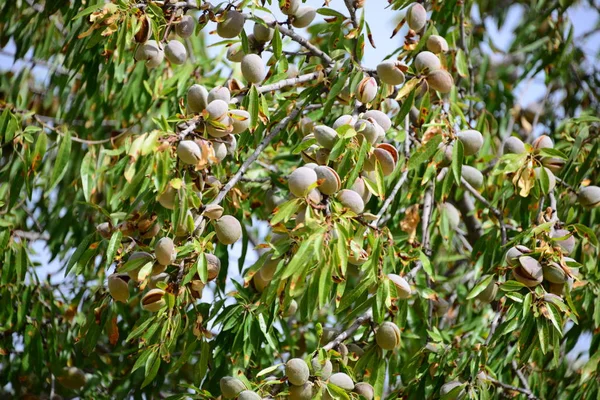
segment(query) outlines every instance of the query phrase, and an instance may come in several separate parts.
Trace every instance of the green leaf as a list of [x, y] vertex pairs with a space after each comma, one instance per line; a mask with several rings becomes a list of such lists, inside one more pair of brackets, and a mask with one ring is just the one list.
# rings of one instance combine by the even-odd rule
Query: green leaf
[[195, 266], [195, 268], [202, 282], [205, 284], [208, 282], [208, 278], [207, 261], [205, 256], [202, 252], [197, 258]]
[[452, 151], [452, 170], [453, 174], [456, 183], [459, 187], [461, 184], [461, 178], [462, 168], [464, 156], [464, 151], [462, 142], [459, 140], [455, 140]]
[[67, 170], [67, 166], [69, 162], [70, 158], [71, 146], [71, 136], [70, 132], [67, 132], [62, 139], [58, 152], [57, 156], [54, 162], [54, 167], [50, 181], [50, 187], [46, 190], [51, 191], [56, 186]]
[[92, 149], [86, 153], [83, 159], [81, 164], [80, 171], [83, 192], [86, 202], [89, 202], [94, 183], [93, 181], [94, 165], [94, 155]]
[[[154, 357], [153, 356], [153, 361], [151, 364], [150, 369], [148, 364], [146, 364], [146, 371], [145, 378], [141, 386], [141, 389], [149, 384], [150, 384], [157, 374], [161, 363], [161, 358], [158, 356]], [[152, 353], [155, 354], [157, 353]]]
[[299, 208], [301, 203], [301, 199], [297, 198], [288, 201], [284, 203], [275, 210], [275, 214], [271, 219], [270, 224], [273, 226], [277, 225], [280, 222], [287, 222], [291, 216], [295, 214]]
[[472, 299], [474, 298], [486, 289], [492, 281], [494, 277], [493, 275], [489, 275], [481, 280], [480, 281], [469, 293], [467, 296], [467, 299]]
[[466, 79], [469, 75], [467, 60], [465, 53], [462, 49], [458, 49], [457, 51], [456, 58], [456, 65], [457, 71], [460, 76]]
[[409, 169], [410, 170], [414, 169], [421, 165], [424, 162], [431, 160], [434, 155], [438, 149], [438, 147], [442, 140], [442, 135], [436, 135], [425, 144], [417, 149], [410, 158], [408, 165]]
[[113, 261], [117, 250], [121, 243], [122, 235], [122, 230], [117, 229], [112, 235], [107, 248], [106, 257], [105, 268], [109, 268]]
[[280, 32], [277, 26], [274, 30], [274, 34], [271, 43], [273, 47], [273, 52], [276, 59], [277, 59], [281, 58], [282, 54], [282, 41]]
[[73, 267], [79, 260], [84, 253], [89, 247], [96, 232], [90, 234], [84, 238], [70, 258], [65, 269], [65, 276], [67, 276]]
[[258, 125], [259, 119], [258, 120], [259, 110], [259, 94], [257, 89], [255, 85], [253, 85], [250, 90], [249, 95], [248, 111], [250, 115], [250, 126], [251, 130], [255, 130]]

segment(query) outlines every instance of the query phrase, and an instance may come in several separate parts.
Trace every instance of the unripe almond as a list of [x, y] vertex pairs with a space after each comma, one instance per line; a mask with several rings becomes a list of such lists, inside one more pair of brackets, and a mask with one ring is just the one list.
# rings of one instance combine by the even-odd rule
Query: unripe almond
[[159, 264], [164, 265], [170, 265], [175, 259], [177, 254], [172, 238], [164, 237], [157, 241], [155, 248], [155, 257]]
[[392, 85], [399, 85], [405, 82], [405, 77], [403, 72], [401, 68], [402, 64], [396, 60], [386, 60], [377, 65], [377, 73], [382, 82]]
[[367, 119], [371, 118], [376, 121], [378, 125], [382, 127], [385, 132], [386, 132], [391, 128], [392, 124], [391, 120], [390, 119], [386, 114], [379, 110], [370, 110], [365, 113], [364, 114], [362, 118]]
[[213, 222], [217, 238], [223, 244], [228, 245], [234, 243], [241, 238], [242, 234], [242, 230], [240, 222], [234, 217], [230, 215], [226, 215]]
[[249, 390], [243, 390], [238, 396], [238, 400], [260, 400], [263, 398], [253, 391]]
[[532, 252], [531, 250], [526, 247], [521, 245], [516, 245], [518, 246], [511, 247], [507, 252], [505, 258], [508, 265], [513, 267], [519, 265], [518, 260], [521, 256], [523, 256]]
[[270, 281], [263, 279], [258, 273], [254, 275], [252, 279], [254, 286], [259, 293], [262, 293], [264, 290], [268, 285]]
[[229, 103], [231, 99], [231, 94], [228, 88], [227, 88], [223, 86], [217, 86], [215, 87], [209, 91], [207, 99], [209, 103], [215, 100], [221, 100], [227, 103]]
[[376, 159], [380, 164], [382, 168], [383, 175], [388, 176], [394, 172], [398, 158], [398, 154], [396, 149], [392, 145], [384, 143], [377, 146], [373, 153]]
[[291, 173], [288, 179], [288, 186], [291, 193], [297, 197], [304, 197], [308, 192], [312, 186], [316, 183], [318, 178], [316, 172], [309, 168], [303, 167], [299, 167]]
[[556, 184], [556, 179], [552, 171], [549, 169], [545, 167], [536, 167], [538, 168], [534, 168], [534, 173], [536, 177], [536, 178], [541, 179], [541, 168], [544, 168], [548, 178], [548, 191], [552, 191], [555, 188]]
[[187, 105], [189, 110], [195, 113], [200, 113], [207, 107], [208, 101], [208, 93], [207, 89], [203, 86], [198, 84], [194, 84], [188, 89], [187, 96]]
[[536, 286], [542, 282], [543, 278], [543, 270], [541, 266], [537, 260], [529, 256], [523, 256], [518, 259], [518, 264], [513, 270], [513, 275], [515, 279], [519, 282], [524, 284], [525, 286], [532, 287]]
[[128, 284], [124, 277], [118, 274], [112, 274], [108, 276], [108, 284], [107, 284], [109, 292], [115, 301], [126, 303], [130, 296], [129, 291]]
[[319, 125], [313, 128], [314, 133], [314, 137], [319, 144], [326, 149], [332, 149], [335, 145], [339, 137], [335, 130], [325, 125]]
[[236, 378], [230, 376], [226, 376], [220, 379], [220, 387], [222, 396], [227, 399], [232, 399], [238, 396], [242, 391], [246, 390], [245, 384], [240, 380]]
[[214, 100], [207, 105], [206, 110], [208, 113], [210, 120], [216, 121], [220, 121], [224, 119], [227, 115], [229, 107], [226, 101], [220, 100]]
[[105, 222], [96, 226], [96, 230], [102, 237], [106, 239], [110, 238], [112, 234], [112, 230], [111, 225], [109, 222]]
[[61, 385], [69, 389], [76, 390], [81, 389], [87, 382], [87, 378], [84, 372], [78, 368], [74, 367], [65, 367], [63, 370], [61, 375], [57, 377], [57, 379]]
[[374, 100], [377, 94], [378, 88], [377, 81], [372, 77], [365, 77], [359, 82], [357, 89], [356, 97], [361, 103], [365, 104], [369, 103]]
[[[255, 39], [260, 42], [265, 43], [269, 41], [273, 38], [274, 33], [273, 29], [257, 22], [255, 22], [253, 27], [253, 31]], [[266, 23], [270, 23], [274, 22], [274, 18], [269, 15], [266, 15], [260, 18]]]
[[374, 144], [377, 140], [379, 136], [379, 130], [377, 129], [378, 125], [373, 119], [362, 119], [358, 120], [354, 126], [354, 128], [358, 134], [366, 139], [369, 143]]
[[580, 189], [578, 193], [578, 200], [580, 205], [585, 208], [594, 208], [600, 206], [600, 187], [596, 186], [588, 186]]
[[348, 262], [353, 265], [359, 266], [363, 264], [368, 261], [369, 257], [369, 253], [354, 242], [351, 242], [350, 249], [348, 256]]
[[360, 382], [355, 385], [355, 386], [353, 391], [359, 395], [363, 397], [368, 400], [372, 400], [374, 397], [374, 388], [368, 383], [364, 382]]
[[214, 142], [213, 141], [212, 146], [214, 150], [214, 154], [217, 159], [219, 162], [223, 160], [227, 155], [228, 154], [227, 149], [225, 143], [219, 142]]
[[308, 381], [310, 373], [308, 366], [304, 360], [300, 358], [293, 358], [288, 361], [285, 366], [285, 373], [287, 377], [289, 382], [293, 385], [299, 386], [303, 385]]
[[237, 36], [242, 32], [244, 25], [245, 20], [243, 14], [235, 10], [229, 10], [225, 12], [224, 20], [217, 24], [217, 33], [220, 37], [228, 39], [233, 38]]
[[232, 134], [238, 134], [243, 132], [247, 130], [249, 126], [250, 122], [250, 115], [247, 111], [243, 110], [230, 110], [229, 113], [230, 120], [233, 127]]
[[296, 12], [293, 13], [292, 25], [297, 28], [305, 28], [309, 26], [315, 18], [316, 14], [316, 9], [312, 7], [308, 6], [299, 6]]
[[234, 62], [241, 62], [244, 56], [246, 55], [243, 50], [242, 45], [238, 43], [239, 44], [234, 44], [228, 47], [227, 54], [226, 52], [226, 57], [229, 61]]
[[448, 93], [452, 90], [454, 83], [452, 76], [448, 71], [444, 70], [435, 70], [437, 71], [430, 72], [427, 76], [427, 82], [430, 88], [439, 92], [443, 94]]
[[395, 117], [400, 111], [400, 104], [395, 99], [391, 98], [385, 98], [381, 104], [382, 112], [384, 112], [387, 116], [391, 117]]
[[451, 228], [454, 229], [458, 228], [460, 221], [460, 213], [453, 204], [449, 203], [442, 203], [440, 207], [442, 211], [445, 215]]
[[210, 122], [206, 126], [206, 130], [209, 135], [215, 138], [221, 138], [225, 137], [231, 133], [233, 128], [232, 124], [231, 119], [227, 114], [219, 120], [210, 120], [214, 122]]
[[283, 0], [279, 2], [280, 9], [283, 14], [290, 16], [295, 14], [299, 8], [301, 3], [301, 0]]
[[175, 26], [175, 30], [178, 35], [183, 38], [187, 38], [191, 36], [194, 32], [195, 28], [195, 20], [192, 16], [184, 15], [181, 19], [179, 23]]
[[315, 375], [320, 377], [323, 381], [329, 379], [333, 371], [333, 366], [330, 360], [325, 360], [322, 362], [319, 361], [318, 357], [316, 357], [311, 360], [311, 366]]
[[190, 165], [196, 165], [202, 158], [202, 154], [199, 146], [192, 140], [184, 140], [179, 143], [177, 149], [177, 154], [180, 160], [184, 163]]
[[212, 254], [208, 253], [204, 253], [207, 262], [208, 280], [208, 281], [212, 281], [218, 277], [220, 271], [221, 265], [219, 258]]
[[311, 400], [313, 397], [314, 384], [310, 381], [300, 386], [291, 385], [289, 388], [289, 392], [288, 399], [291, 400]]
[[563, 229], [557, 229], [550, 234], [551, 238], [561, 238], [566, 236], [566, 239], [555, 241], [555, 242], [561, 249], [564, 254], [567, 255], [571, 254], [575, 248], [576, 244], [575, 237], [567, 230]]
[[164, 298], [165, 291], [161, 289], [156, 288], [148, 291], [143, 297], [141, 301], [142, 307], [144, 310], [152, 312], [157, 312], [167, 304]]
[[436, 54], [442, 53], [446, 53], [449, 49], [448, 43], [447, 43], [446, 39], [441, 36], [437, 35], [430, 35], [427, 41], [427, 49], [432, 52]]
[[265, 77], [266, 73], [264, 63], [261, 57], [256, 54], [248, 54], [243, 57], [241, 64], [241, 70], [244, 77], [248, 82], [253, 83], [258, 83], [262, 82]]
[[526, 150], [523, 141], [516, 137], [512, 136], [508, 138], [507, 138], [504, 144], [503, 149], [503, 153], [506, 154], [520, 154], [525, 153]]
[[428, 73], [442, 69], [441, 68], [441, 62], [439, 58], [433, 53], [429, 51], [422, 51], [415, 57], [414, 64], [415, 71], [421, 74], [424, 73]]
[[[444, 384], [440, 389], [440, 393], [443, 398], [449, 400], [460, 400], [466, 397], [466, 393], [464, 389], [459, 391], [457, 388], [465, 385], [459, 381], [452, 381]], [[454, 395], [450, 395], [456, 388], [457, 393]]]
[[[129, 256], [128, 261], [131, 261], [136, 259], [140, 259], [142, 258], [146, 260], [146, 262], [141, 264], [142, 267], [145, 263], [152, 262], [153, 262], [154, 258], [150, 253], [144, 252], [134, 252]], [[140, 268], [133, 270], [127, 272], [128, 276], [135, 281], [139, 280], [138, 279], [138, 275], [139, 269]]]
[[406, 15], [406, 20], [409, 28], [417, 32], [421, 31], [425, 26], [427, 19], [427, 13], [425, 9], [421, 4], [417, 3], [413, 3], [408, 9]]
[[338, 117], [334, 123], [333, 122], [332, 128], [335, 130], [342, 126], [346, 125], [353, 126], [356, 124], [356, 119], [351, 115], [343, 115], [339, 117]]
[[148, 284], [148, 288], [151, 289], [157, 288], [157, 284], [161, 282], [168, 282], [170, 278], [169, 274], [162, 272], [164, 273], [159, 273], [151, 276], [149, 279]]
[[351, 189], [359, 194], [363, 200], [365, 204], [369, 201], [372, 195], [365, 183], [363, 178], [362, 177], [358, 177], [351, 188]]
[[266, 193], [265, 201], [265, 205], [268, 212], [270, 213], [277, 207], [285, 202], [285, 199], [280, 195], [279, 191], [277, 191], [273, 189], [269, 189]]
[[186, 61], [187, 57], [187, 51], [184, 45], [180, 41], [176, 40], [170, 40], [165, 48], [165, 57], [172, 63], [177, 65], [181, 65]]
[[[494, 279], [492, 279], [492, 280], [484, 290], [477, 295], [477, 300], [478, 298], [481, 302], [488, 303], [492, 302], [495, 298], [498, 291], [498, 287], [495, 283]], [[481, 281], [487, 278], [487, 274], [486, 276], [484, 276], [479, 280]]]
[[464, 151], [464, 155], [469, 156], [474, 155], [480, 150], [483, 145], [484, 140], [482, 135], [479, 131], [473, 130], [465, 130], [457, 133], [457, 138], [462, 142]]
[[300, 71], [299, 70], [297, 65], [295, 64], [288, 64], [288, 68], [286, 72], [287, 76], [287, 78], [296, 78], [299, 74]]
[[134, 57], [137, 61], [144, 61], [147, 67], [152, 68], [156, 67], [163, 61], [165, 56], [164, 51], [157, 41], [153, 40], [149, 40], [137, 47]]
[[536, 139], [532, 144], [533, 148], [536, 150], [540, 150], [546, 148], [552, 149], [554, 145], [553, 142], [551, 138], [545, 135], [542, 135]]
[[313, 121], [308, 117], [304, 117], [300, 119], [299, 124], [300, 131], [303, 137], [308, 135], [312, 133], [315, 126], [316, 125], [314, 121]]
[[352, 190], [344, 189], [338, 193], [337, 197], [341, 204], [346, 208], [357, 214], [361, 214], [364, 210], [364, 203], [360, 195]]
[[215, 220], [221, 218], [222, 215], [224, 210], [223, 207], [217, 204], [207, 204], [202, 214], [211, 220]]
[[297, 304], [296, 300], [292, 299], [285, 314], [288, 317], [290, 317], [296, 314], [298, 307], [298, 302]]
[[543, 157], [541, 160], [543, 166], [547, 168], [554, 173], [559, 173], [562, 168], [565, 164], [566, 163], [564, 159], [556, 157]]
[[461, 174], [464, 179], [475, 189], [479, 190], [483, 187], [484, 183], [484, 179], [483, 175], [480, 171], [473, 167], [467, 165], [463, 165]]
[[310, 203], [314, 204], [319, 204], [322, 200], [322, 196], [320, 191], [316, 188], [315, 188], [311, 190], [310, 190], [306, 197]]
[[341, 186], [341, 180], [339, 176], [335, 170], [330, 167], [326, 166], [317, 166], [315, 169], [316, 175], [317, 173], [318, 180], [323, 180], [318, 187], [320, 192], [327, 195], [332, 195], [336, 193], [340, 190]]
[[350, 377], [346, 374], [342, 372], [340, 372], [333, 374], [329, 379], [329, 383], [330, 383], [339, 387], [347, 391], [351, 391], [354, 387], [354, 383]]
[[403, 299], [407, 299], [411, 297], [412, 291], [410, 286], [408, 282], [402, 277], [396, 274], [391, 273], [387, 275], [389, 280], [393, 283], [396, 288], [398, 298]]
[[[227, 150], [227, 154], [231, 156], [233, 156], [234, 155], [237, 148], [237, 141], [234, 135], [227, 135], [222, 138], [225, 144]], [[232, 125], [234, 126], [234, 130], [238, 128], [235, 128], [235, 123], [231, 117], [232, 121]]]
[[566, 273], [562, 267], [557, 263], [551, 261], [543, 264], [543, 276], [545, 280], [551, 283], [558, 284], [563, 284], [567, 281], [567, 277]]

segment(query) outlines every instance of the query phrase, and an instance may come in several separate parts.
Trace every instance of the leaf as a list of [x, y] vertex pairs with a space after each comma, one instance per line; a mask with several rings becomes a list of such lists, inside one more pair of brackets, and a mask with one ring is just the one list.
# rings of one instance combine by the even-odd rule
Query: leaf
[[121, 243], [122, 235], [122, 230], [117, 229], [112, 235], [107, 248], [106, 257], [105, 268], [109, 268], [113, 261], [117, 250]]
[[456, 183], [459, 187], [461, 184], [461, 178], [462, 168], [464, 156], [464, 151], [462, 142], [459, 140], [455, 140], [452, 151], [452, 170], [453, 174]]
[[79, 260], [86, 250], [88, 250], [93, 238], [96, 233], [94, 232], [84, 238], [70, 258], [65, 269], [65, 276], [67, 276], [73, 267]]
[[465, 53], [462, 49], [458, 49], [456, 56], [456, 65], [457, 71], [460, 76], [466, 79], [469, 75], [467, 60]]
[[270, 224], [273, 226], [277, 225], [280, 222], [287, 222], [291, 216], [295, 214], [300, 207], [301, 199], [295, 198], [284, 203], [275, 210], [275, 214], [272, 218]]
[[54, 167], [50, 181], [50, 187], [46, 190], [51, 191], [56, 186], [67, 170], [67, 166], [69, 162], [70, 158], [71, 146], [71, 137], [70, 132], [67, 132], [62, 139], [56, 158], [54, 162]]
[[94, 156], [92, 149], [86, 153], [83, 159], [81, 164], [80, 171], [83, 192], [86, 202], [90, 202], [90, 196], [93, 188]]
[[205, 256], [202, 252], [197, 258], [195, 265], [195, 269], [197, 272], [199, 276], [201, 281], [205, 284], [208, 282], [208, 270], [207, 261]]
[[429, 259], [421, 250], [419, 253], [419, 260], [421, 261], [423, 268], [428, 275], [433, 278], [433, 271], [430, 260]]
[[142, 388], [150, 384], [157, 374], [161, 363], [161, 358], [157, 356], [153, 357], [153, 361], [151, 364], [150, 368], [148, 368], [148, 364], [146, 364], [146, 373], [145, 378], [141, 386]]
[[250, 126], [251, 130], [255, 130], [258, 125], [259, 119], [258, 120], [259, 110], [259, 94], [257, 89], [255, 85], [253, 85], [250, 90], [249, 95], [248, 111], [250, 115]]
[[442, 135], [436, 135], [425, 144], [417, 149], [410, 158], [408, 165], [409, 170], [415, 169], [422, 164], [422, 163], [431, 159], [438, 149], [438, 147], [442, 140]]
[[280, 59], [282, 55], [282, 41], [280, 32], [278, 27], [277, 26], [274, 30], [274, 34], [271, 43], [273, 47], [273, 52], [276, 59]]
[[256, 375], [256, 378], [268, 374], [273, 371], [277, 370], [283, 363], [279, 363], [274, 365], [273, 365], [262, 370]]
[[474, 298], [486, 289], [492, 281], [494, 277], [493, 275], [489, 275], [483, 279], [471, 290], [467, 296], [467, 299], [472, 299]]

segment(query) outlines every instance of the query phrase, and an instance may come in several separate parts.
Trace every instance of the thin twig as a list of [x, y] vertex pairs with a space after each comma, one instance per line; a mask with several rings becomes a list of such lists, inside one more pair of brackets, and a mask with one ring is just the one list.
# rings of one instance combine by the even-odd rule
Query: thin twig
[[336, 348], [341, 343], [352, 335], [359, 327], [372, 320], [372, 312], [370, 309], [354, 321], [353, 324], [324, 346], [323, 345], [323, 349], [327, 351]]
[[358, 29], [359, 25], [356, 16], [356, 10], [353, 4], [352, 3], [353, 0], [344, 0], [346, 6], [349, 12], [350, 16], [350, 20], [355, 29]]
[[[283, 130], [288, 123], [299, 115], [303, 108], [297, 106], [268, 133], [250, 156], [244, 162], [233, 177], [226, 183], [210, 204], [220, 204], [229, 192], [240, 180], [250, 166], [259, 156], [272, 140], [275, 137]], [[194, 233], [198, 233], [200, 227], [202, 226], [203, 216], [199, 215], [195, 220], [195, 229]]]
[[500, 387], [504, 390], [507, 390], [524, 394], [530, 399], [537, 399], [537, 398], [530, 390], [523, 388], [510, 385], [497, 380], [490, 377], [488, 377], [488, 380], [494, 384]]
[[515, 360], [512, 360], [511, 365], [516, 374], [524, 388], [528, 391], [529, 391], [529, 395], [528, 393], [530, 399], [535, 399], [537, 398], [533, 393], [530, 388], [528, 381], [524, 375], [520, 370]]
[[470, 51], [467, 44], [466, 40], [465, 25], [465, 3], [463, 0], [460, 15], [460, 36], [459, 47], [461, 47], [465, 54], [467, 60], [467, 64], [469, 75], [469, 95], [471, 98], [469, 101], [469, 111], [468, 109], [469, 120], [472, 121], [473, 119], [473, 107], [474, 103], [472, 98], [474, 95], [474, 88], [475, 78], [473, 75], [473, 67], [470, 56]]
[[[381, 208], [377, 214], [377, 219], [375, 222], [375, 226], [379, 226], [382, 217], [385, 213], [406, 181], [407, 181], [409, 171], [407, 168], [402, 174], [392, 191], [385, 201]], [[406, 162], [408, 162], [408, 155], [410, 154], [409, 123], [409, 117], [408, 114], [405, 118], [405, 130], [407, 135], [405, 139], [404, 150], [406, 158]]]

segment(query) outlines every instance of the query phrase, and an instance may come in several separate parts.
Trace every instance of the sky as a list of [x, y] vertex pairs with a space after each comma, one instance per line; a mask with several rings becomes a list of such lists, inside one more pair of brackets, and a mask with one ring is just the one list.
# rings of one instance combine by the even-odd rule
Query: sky
[[[391, 52], [401, 44], [402, 39], [406, 33], [406, 25], [392, 40], [390, 36], [400, 16], [404, 15], [404, 11], [396, 11], [385, 8], [387, 1], [383, 0], [367, 0], [365, 8], [366, 20], [370, 22], [374, 40], [377, 48], [372, 48], [367, 41], [365, 50], [364, 65], [372, 69]], [[510, 43], [514, 26], [518, 23], [521, 10], [517, 7], [513, 7], [502, 30], [499, 31], [491, 21], [485, 21], [486, 29], [494, 41], [494, 45], [501, 50], [507, 50]], [[583, 5], [570, 10], [568, 16], [574, 23], [576, 37], [592, 29], [596, 25], [597, 11], [590, 12]], [[537, 79], [526, 86], [522, 85], [516, 88], [517, 94], [522, 106], [538, 101], [545, 96], [545, 88], [542, 79]], [[42, 266], [38, 270], [38, 274], [43, 277], [47, 273], [58, 270], [61, 264], [57, 262], [48, 263], [48, 253], [41, 242], [36, 242], [32, 248], [40, 254], [33, 258], [39, 260]], [[9, 42], [6, 47], [0, 50], [0, 70], [10, 69], [18, 71], [28, 64], [21, 62], [13, 63], [13, 59], [9, 56], [15, 52], [14, 43]], [[231, 248], [230, 263], [230, 276], [234, 279], [241, 279], [237, 270], [237, 260], [242, 249], [239, 242]], [[596, 55], [600, 46], [600, 33], [589, 37], [584, 45], [590, 54]], [[330, 6], [343, 13], [347, 13], [343, 0], [332, 0]], [[47, 77], [48, 69], [39, 65], [34, 71], [39, 80], [43, 80]], [[258, 259], [253, 252], [249, 252], [245, 265], [250, 265]], [[322, 6], [322, 0], [307, 0], [306, 4], [317, 8]], [[266, 225], [262, 224], [260, 228], [260, 240], [267, 234]], [[276, 7], [272, 7], [278, 20], [282, 20], [283, 16]], [[211, 299], [210, 291], [205, 290], [206, 296], [201, 300], [208, 303]], [[54, 283], [59, 282], [62, 278], [62, 273], [53, 277]], [[210, 37], [208, 43], [213, 43], [221, 40], [215, 36]], [[247, 23], [245, 29], [249, 34], [252, 30], [252, 23]], [[211, 48], [211, 52], [218, 53], [221, 49]], [[208, 30], [214, 30], [215, 26], [211, 23]], [[479, 15], [475, 9], [474, 16]], [[318, 14], [317, 19], [323, 20]]]

